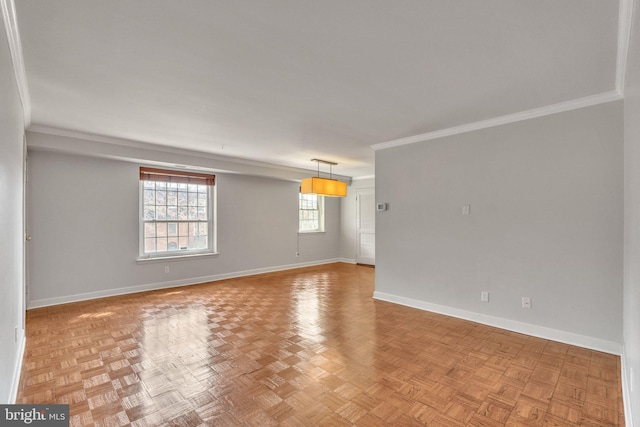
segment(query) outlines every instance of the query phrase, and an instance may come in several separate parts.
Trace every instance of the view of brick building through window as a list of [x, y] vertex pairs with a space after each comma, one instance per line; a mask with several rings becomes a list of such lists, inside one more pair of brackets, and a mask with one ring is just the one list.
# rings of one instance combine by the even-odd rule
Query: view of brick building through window
[[208, 195], [209, 189], [207, 185], [151, 181], [143, 181], [143, 230], [144, 250], [145, 254], [173, 251], [203, 250], [208, 248], [209, 211], [208, 204]]

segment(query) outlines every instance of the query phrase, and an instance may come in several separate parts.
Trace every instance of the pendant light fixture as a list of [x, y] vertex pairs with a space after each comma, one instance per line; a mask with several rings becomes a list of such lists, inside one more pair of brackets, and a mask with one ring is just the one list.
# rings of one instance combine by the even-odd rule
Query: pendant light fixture
[[[312, 159], [311, 161], [317, 162], [318, 170], [318, 176], [303, 179], [301, 183], [300, 192], [303, 194], [315, 194], [320, 196], [337, 197], [346, 197], [346, 183], [332, 178], [332, 166], [337, 164], [337, 163], [319, 159]], [[324, 178], [320, 177], [320, 163], [328, 164], [330, 168], [330, 178]]]

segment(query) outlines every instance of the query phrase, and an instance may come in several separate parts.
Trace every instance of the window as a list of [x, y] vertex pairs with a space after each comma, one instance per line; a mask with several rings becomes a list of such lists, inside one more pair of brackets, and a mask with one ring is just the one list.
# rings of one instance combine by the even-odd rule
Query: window
[[213, 190], [216, 176], [205, 174], [140, 167], [141, 199], [140, 226], [141, 230], [140, 249], [140, 258], [147, 258], [188, 255], [213, 252]]
[[324, 232], [324, 201], [323, 197], [313, 194], [305, 194], [299, 193], [299, 233]]

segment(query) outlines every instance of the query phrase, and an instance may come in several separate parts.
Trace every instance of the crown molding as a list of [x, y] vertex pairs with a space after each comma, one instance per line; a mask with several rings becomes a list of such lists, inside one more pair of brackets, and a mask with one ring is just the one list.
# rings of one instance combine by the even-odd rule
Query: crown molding
[[616, 75], [616, 90], [622, 95], [624, 95], [624, 88], [628, 53], [630, 42], [633, 13], [634, 0], [620, 0], [619, 9], [618, 39], [617, 50]]
[[0, 6], [5, 26], [8, 43], [13, 65], [16, 82], [23, 109], [24, 127], [28, 127], [31, 122], [31, 104], [26, 75], [22, 50], [22, 45], [19, 33], [16, 15], [14, 0], [0, 0]]
[[591, 106], [614, 101], [622, 99], [621, 94], [616, 90], [560, 103], [546, 106], [525, 111], [458, 126], [412, 136], [393, 140], [386, 142], [376, 144], [369, 146], [375, 151], [394, 147], [416, 143], [493, 127], [516, 122], [568, 111]]
[[[51, 151], [136, 162], [144, 162], [163, 166], [178, 167], [185, 167], [216, 172], [236, 173], [297, 181], [316, 173], [315, 170], [299, 168], [221, 155], [132, 140], [89, 133], [85, 132], [39, 125], [32, 125], [26, 130], [35, 136], [27, 138], [27, 145], [29, 150]], [[351, 185], [352, 177], [336, 174], [332, 176]], [[38, 134], [59, 137], [45, 139], [34, 137]]]
[[[415, 143], [492, 127], [571, 110], [613, 101], [623, 99], [626, 67], [631, 34], [631, 29], [634, 5], [634, 0], [619, 0], [619, 17], [615, 84], [616, 90], [565, 102], [458, 126], [375, 144], [369, 146], [375, 151], [393, 147]], [[79, 131], [75, 136], [51, 132], [51, 128], [40, 126], [31, 126], [31, 104], [17, 19], [14, 0], [0, 0], [0, 5], [4, 22], [18, 89], [23, 108], [25, 127], [36, 132], [47, 133], [60, 136], [83, 137]], [[110, 138], [92, 135], [91, 140], [112, 143], [118, 138]], [[261, 164], [276, 168], [282, 167], [276, 165], [250, 161], [242, 159], [233, 159], [239, 163], [246, 163]], [[110, 141], [96, 139], [98, 138], [110, 139]], [[133, 141], [128, 141], [127, 145]]]

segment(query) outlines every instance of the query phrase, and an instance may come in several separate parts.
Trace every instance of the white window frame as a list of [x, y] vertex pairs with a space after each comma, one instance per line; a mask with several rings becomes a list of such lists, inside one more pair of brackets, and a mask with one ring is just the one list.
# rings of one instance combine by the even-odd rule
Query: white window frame
[[[325, 209], [324, 197], [319, 195], [303, 194], [299, 192], [298, 205], [298, 234], [304, 234], [325, 233]], [[300, 204], [301, 196], [317, 196], [317, 206], [319, 227], [317, 229], [309, 230], [300, 230], [300, 215], [303, 209], [300, 208]]]
[[[178, 250], [159, 252], [145, 253], [144, 240], [144, 227], [145, 223], [144, 216], [144, 180], [139, 180], [139, 206], [138, 210], [139, 226], [139, 254], [137, 261], [167, 260], [194, 257], [216, 255], [216, 199], [216, 189], [215, 185], [207, 185], [207, 206], [208, 210], [207, 231], [208, 235], [207, 248], [187, 250]], [[174, 220], [163, 220], [157, 222], [174, 223], [181, 222]]]

